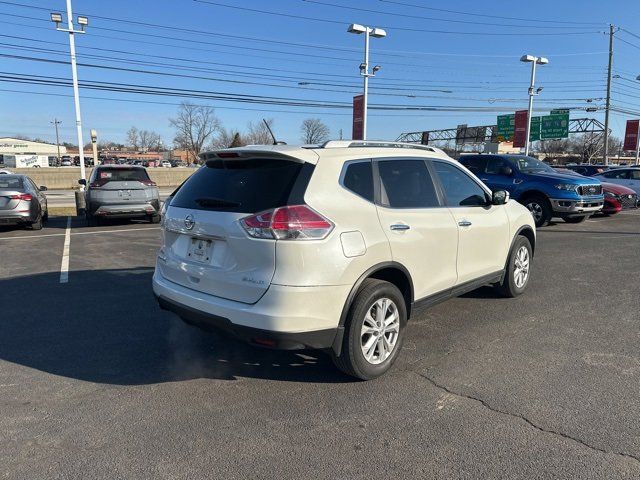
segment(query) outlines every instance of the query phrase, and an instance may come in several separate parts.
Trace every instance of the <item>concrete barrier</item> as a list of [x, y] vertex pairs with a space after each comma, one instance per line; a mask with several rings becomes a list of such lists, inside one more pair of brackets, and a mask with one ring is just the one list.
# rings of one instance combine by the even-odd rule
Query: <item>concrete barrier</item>
[[[27, 168], [9, 169], [15, 173], [28, 175], [38, 186], [45, 186], [49, 189], [71, 189], [78, 188], [77, 182], [80, 177], [80, 167], [60, 167], [58, 168]], [[146, 168], [151, 179], [160, 187], [169, 187], [178, 186], [193, 173], [197, 169], [184, 167], [168, 168]], [[87, 167], [86, 172], [87, 178], [89, 178], [93, 169]]]

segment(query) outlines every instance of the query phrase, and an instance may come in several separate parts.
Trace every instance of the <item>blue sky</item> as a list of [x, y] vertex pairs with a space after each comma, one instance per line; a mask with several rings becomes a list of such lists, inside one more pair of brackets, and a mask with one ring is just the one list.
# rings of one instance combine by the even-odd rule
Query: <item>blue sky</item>
[[[292, 106], [193, 98], [189, 101], [213, 106], [224, 127], [245, 130], [248, 122], [273, 117], [277, 136], [291, 144], [299, 141], [302, 120], [316, 116], [328, 124], [335, 139], [342, 128], [345, 138], [351, 135], [351, 110], [323, 107], [322, 103], [347, 104], [362, 89], [358, 69], [362, 54], [363, 37], [346, 33], [349, 22], [385, 27], [389, 36], [371, 41], [371, 62], [383, 68], [371, 82], [370, 105], [437, 106], [441, 111], [369, 111], [369, 138], [395, 139], [401, 132], [495, 123], [496, 114], [526, 108], [530, 67], [517, 60], [524, 53], [547, 56], [551, 63], [538, 71], [537, 84], [545, 87], [535, 106], [542, 114], [552, 108], [581, 107], [604, 104], [605, 88], [609, 21], [624, 28], [616, 36], [613, 105], [632, 112], [612, 114], [611, 128], [621, 137], [626, 119], [640, 116], [640, 83], [634, 80], [640, 72], [640, 6], [630, 1], [557, 1], [517, 2], [502, 0], [490, 2], [426, 0], [286, 0], [258, 1], [210, 0], [214, 3], [191, 0], [74, 0], [74, 13], [89, 16], [88, 33], [77, 38], [80, 82], [102, 82], [108, 89], [128, 83], [130, 89], [164, 89], [162, 96], [81, 88], [81, 101], [86, 142], [91, 128], [97, 129], [104, 140], [124, 141], [129, 126], [158, 131], [168, 144], [174, 136], [168, 121], [184, 98], [166, 95], [166, 89], [183, 89], [185, 94], [254, 96], [266, 101], [313, 103], [309, 105]], [[72, 88], [39, 83], [57, 81], [65, 83], [72, 78], [68, 62], [68, 37], [50, 24], [48, 11], [65, 11], [65, 1], [0, 0], [2, 69], [0, 88], [0, 136], [20, 134], [54, 140], [53, 117], [62, 120], [61, 139], [76, 143]], [[572, 118], [594, 116], [602, 120], [604, 115], [573, 111]], [[450, 111], [457, 107], [475, 111]]]

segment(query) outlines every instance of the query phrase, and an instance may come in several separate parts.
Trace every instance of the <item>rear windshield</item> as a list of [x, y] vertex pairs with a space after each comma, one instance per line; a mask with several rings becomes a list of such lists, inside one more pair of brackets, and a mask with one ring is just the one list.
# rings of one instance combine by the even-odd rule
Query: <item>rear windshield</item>
[[19, 190], [23, 188], [23, 183], [21, 178], [13, 176], [5, 175], [0, 175], [0, 190]]
[[171, 206], [194, 209], [246, 213], [253, 213], [281, 206], [286, 205], [302, 167], [302, 163], [287, 160], [258, 158], [245, 160], [210, 160], [182, 185], [171, 202]]
[[96, 176], [96, 180], [119, 181], [148, 181], [149, 177], [147, 173], [144, 169], [136, 168], [113, 168], [109, 169], [98, 169]]

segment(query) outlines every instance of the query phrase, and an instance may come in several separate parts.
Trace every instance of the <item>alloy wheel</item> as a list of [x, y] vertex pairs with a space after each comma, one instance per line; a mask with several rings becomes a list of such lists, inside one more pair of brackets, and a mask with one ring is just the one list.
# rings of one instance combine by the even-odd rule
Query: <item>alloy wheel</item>
[[361, 329], [361, 350], [366, 361], [372, 364], [379, 364], [383, 362], [393, 353], [398, 341], [400, 330], [400, 318], [397, 306], [390, 298], [380, 298], [373, 303], [367, 311]]

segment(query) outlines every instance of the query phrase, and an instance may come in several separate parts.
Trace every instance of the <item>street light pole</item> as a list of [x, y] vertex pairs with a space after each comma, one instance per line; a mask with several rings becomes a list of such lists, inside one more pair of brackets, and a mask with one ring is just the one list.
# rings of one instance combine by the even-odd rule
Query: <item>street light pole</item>
[[[72, 7], [71, 0], [66, 0], [67, 10], [67, 18], [68, 28], [60, 28], [62, 17], [60, 13], [51, 13], [51, 19], [56, 25], [56, 30], [69, 33], [69, 40], [71, 61], [76, 121], [80, 162], [80, 173], [81, 179], [86, 181], [86, 175], [84, 157], [82, 128], [78, 81], [75, 45], [75, 33], [82, 34], [86, 33], [85, 28], [88, 24], [88, 19], [82, 16], [78, 16], [78, 23], [81, 27], [81, 30], [74, 30]], [[81, 185], [81, 189], [84, 189], [84, 185]]]
[[528, 112], [526, 129], [525, 148], [525, 155], [529, 155], [530, 145], [530, 136], [531, 122], [533, 110], [533, 99], [535, 95], [538, 95], [541, 89], [535, 90], [535, 81], [536, 65], [538, 64], [543, 65], [548, 64], [548, 59], [544, 57], [537, 57], [530, 55], [523, 55], [520, 60], [523, 62], [530, 62], [532, 65], [530, 81], [530, 85], [528, 91], [529, 98], [528, 107]]
[[58, 125], [62, 123], [61, 121], [57, 120], [57, 118], [54, 118], [54, 122], [49, 122], [55, 126], [56, 137], [57, 155], [57, 166], [60, 166], [61, 162], [60, 149], [59, 134]]
[[373, 27], [367, 27], [357, 24], [351, 24], [348, 29], [348, 33], [364, 34], [365, 41], [364, 50], [364, 60], [360, 65], [360, 75], [363, 76], [363, 104], [362, 140], [367, 140], [367, 122], [368, 100], [368, 85], [369, 77], [374, 77], [377, 71], [379, 71], [381, 67], [378, 65], [374, 66], [371, 73], [369, 71], [369, 45], [370, 37], [378, 38], [382, 38], [386, 36], [386, 31], [380, 28]]

